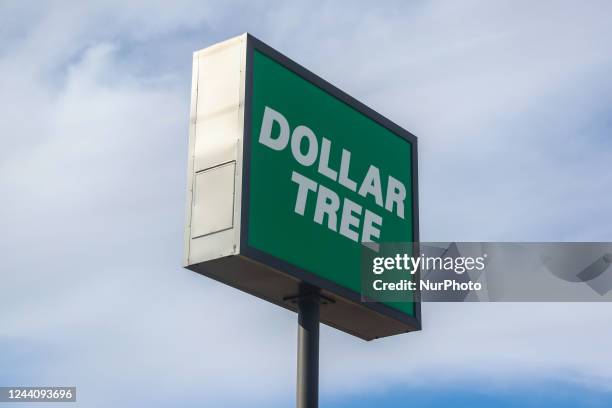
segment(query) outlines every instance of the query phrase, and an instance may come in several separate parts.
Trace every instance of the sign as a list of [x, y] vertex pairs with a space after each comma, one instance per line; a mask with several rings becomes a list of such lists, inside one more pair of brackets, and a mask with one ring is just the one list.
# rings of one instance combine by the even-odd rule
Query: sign
[[246, 34], [195, 53], [192, 98], [185, 263], [186, 267], [292, 310], [297, 309], [291, 300], [305, 284], [319, 289], [328, 303], [320, 308], [322, 322], [367, 340], [420, 329], [420, 304], [412, 299], [396, 303], [363, 302], [360, 295], [361, 283], [360, 263], [363, 251], [383, 242], [418, 242], [417, 167], [417, 139], [409, 133], [250, 35]]

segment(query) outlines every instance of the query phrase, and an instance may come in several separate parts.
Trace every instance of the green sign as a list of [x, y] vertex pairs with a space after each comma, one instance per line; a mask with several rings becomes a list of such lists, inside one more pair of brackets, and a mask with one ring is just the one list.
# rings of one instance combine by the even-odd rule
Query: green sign
[[306, 288], [319, 290], [328, 303], [320, 309], [322, 322], [368, 340], [420, 329], [420, 303], [411, 297], [399, 302], [383, 302], [362, 298], [362, 261], [377, 253], [383, 243], [418, 242], [417, 167], [417, 139], [411, 134], [248, 34], [211, 47], [194, 54], [194, 84], [192, 88], [192, 128], [190, 138], [189, 205], [186, 238], [186, 267], [289, 309], [297, 309], [291, 301]]
[[[260, 52], [255, 51], [253, 57], [253, 77], [251, 121], [251, 159], [249, 223], [249, 245], [358, 293], [361, 287], [360, 268], [362, 242], [413, 242], [412, 144], [364, 114]], [[392, 304], [397, 309], [414, 316], [414, 302]]]

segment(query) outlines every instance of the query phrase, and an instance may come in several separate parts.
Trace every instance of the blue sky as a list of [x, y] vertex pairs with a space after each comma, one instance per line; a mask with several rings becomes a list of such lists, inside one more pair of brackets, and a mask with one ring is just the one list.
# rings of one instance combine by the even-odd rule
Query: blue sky
[[[611, 109], [612, 105], [610, 2], [519, 1], [351, 2], [216, 2], [181, 0], [169, 2], [101, 1], [4, 1], [0, 6], [0, 196], [2, 200], [0, 215], [0, 384], [77, 384], [82, 407], [189, 406], [292, 406], [295, 383], [296, 315], [181, 269], [191, 61], [191, 51], [248, 31], [419, 136], [422, 240], [427, 241], [611, 241], [612, 171]], [[366, 343], [324, 326], [321, 332], [321, 406], [501, 406], [609, 406], [612, 401], [612, 309], [609, 304], [425, 304], [423, 332]]]

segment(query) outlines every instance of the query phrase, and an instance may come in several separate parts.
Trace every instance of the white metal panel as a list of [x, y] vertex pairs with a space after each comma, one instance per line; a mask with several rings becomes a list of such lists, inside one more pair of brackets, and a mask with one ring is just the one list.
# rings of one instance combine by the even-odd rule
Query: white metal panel
[[230, 160], [236, 160], [236, 146], [243, 130], [239, 126], [241, 78], [241, 54], [244, 50], [242, 38], [238, 37], [198, 52], [198, 87], [196, 129], [195, 161], [194, 168], [196, 172]]
[[192, 265], [209, 260], [239, 253], [241, 208], [242, 168], [242, 144], [243, 140], [246, 54], [246, 34], [195, 52], [192, 93], [192, 110], [190, 120], [190, 134], [188, 186], [188, 212], [185, 239], [185, 265]]
[[209, 117], [199, 118], [196, 124], [195, 161], [194, 167], [195, 171], [199, 171], [211, 167], [220, 163], [236, 160], [237, 156], [236, 146], [243, 130], [238, 120], [238, 109], [232, 109], [225, 112], [221, 112]]
[[233, 228], [235, 162], [232, 162], [207, 170], [195, 174], [193, 206], [192, 211], [191, 234], [192, 239], [228, 229]]
[[198, 57], [194, 52], [192, 67], [191, 103], [190, 107], [189, 132], [188, 157], [186, 206], [184, 240], [184, 246], [183, 261], [184, 265], [189, 265], [189, 256], [191, 237], [191, 212], [193, 196], [194, 164], [195, 129], [197, 110], [197, 99], [198, 67]]
[[234, 233], [233, 229], [229, 229], [195, 239], [191, 241], [190, 255], [189, 256], [188, 265], [194, 265], [202, 262], [232, 255], [236, 255], [236, 250], [234, 242]]
[[242, 129], [239, 139], [237, 141], [237, 151], [235, 189], [234, 222], [235, 243], [234, 248], [235, 253], [240, 253], [241, 220], [242, 210], [242, 180], [244, 160], [243, 153], [243, 145], [244, 133], [243, 133], [245, 117], [245, 99], [246, 77], [247, 38], [247, 34], [243, 34], [240, 38], [240, 46], [241, 50], [240, 55], [240, 80], [238, 122], [239, 129]]
[[204, 50], [199, 53], [198, 102], [198, 116], [208, 116], [217, 113], [230, 107], [237, 108], [239, 104], [240, 89], [241, 37], [226, 41], [213, 48]]

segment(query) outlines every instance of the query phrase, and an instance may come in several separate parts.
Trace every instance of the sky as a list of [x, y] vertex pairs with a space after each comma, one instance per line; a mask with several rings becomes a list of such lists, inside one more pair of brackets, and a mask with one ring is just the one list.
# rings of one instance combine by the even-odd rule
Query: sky
[[[0, 344], [0, 385], [77, 385], [78, 402], [69, 406], [96, 407], [286, 407], [294, 404], [296, 360], [296, 315], [181, 268], [182, 257], [192, 52], [247, 31], [419, 136], [420, 220], [422, 241], [611, 241], [612, 85], [611, 2], [528, 1], [250, 2], [224, 1], [4, 1], [0, 1]], [[569, 406], [604, 407], [612, 403], [612, 305], [583, 303], [480, 303], [476, 304], [423, 304], [423, 331], [367, 343], [324, 325], [321, 329], [321, 407]]]

